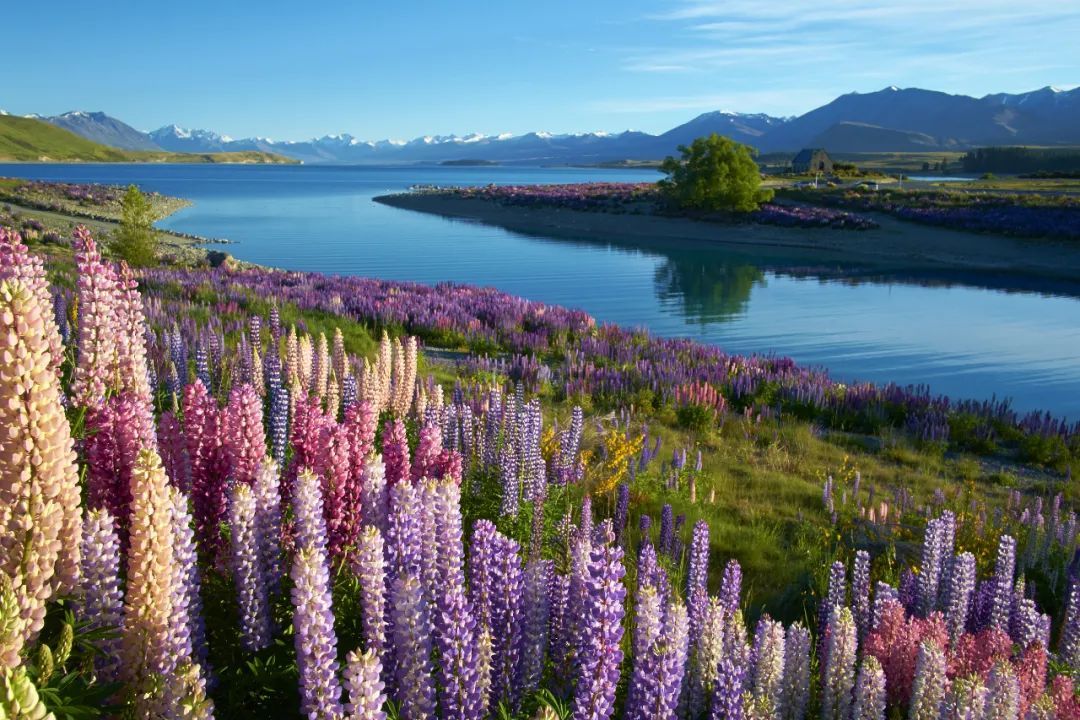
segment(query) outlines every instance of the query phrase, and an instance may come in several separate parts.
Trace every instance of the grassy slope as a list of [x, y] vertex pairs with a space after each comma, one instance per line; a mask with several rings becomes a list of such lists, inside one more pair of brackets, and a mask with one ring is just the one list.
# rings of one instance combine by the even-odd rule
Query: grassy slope
[[138, 162], [201, 163], [275, 163], [290, 164], [296, 162], [271, 153], [253, 152], [188, 154], [184, 153], [122, 150], [95, 143], [66, 130], [36, 119], [11, 116], [0, 116], [0, 160], [15, 161]]

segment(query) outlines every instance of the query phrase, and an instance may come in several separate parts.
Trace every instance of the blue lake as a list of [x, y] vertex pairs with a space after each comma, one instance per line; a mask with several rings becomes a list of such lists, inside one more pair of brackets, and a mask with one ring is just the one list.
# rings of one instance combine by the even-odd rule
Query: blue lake
[[1080, 418], [1080, 303], [1073, 290], [1014, 284], [1010, 278], [956, 276], [870, 267], [833, 258], [825, 259], [691, 242], [619, 243], [526, 236], [488, 226], [414, 213], [373, 203], [372, 197], [416, 185], [655, 180], [656, 174], [644, 170], [413, 167], [405, 168], [128, 165], [0, 165], [0, 175], [77, 182], [129, 183], [193, 200], [195, 204], [162, 222], [162, 227], [237, 241], [225, 249], [241, 259], [292, 269], [432, 282], [447, 280], [494, 286], [525, 297], [585, 309], [599, 320], [646, 327], [659, 335], [689, 337], [736, 352], [788, 354], [803, 364], [823, 366], [840, 379], [929, 385], [933, 391], [959, 398], [1011, 397], [1015, 406]]

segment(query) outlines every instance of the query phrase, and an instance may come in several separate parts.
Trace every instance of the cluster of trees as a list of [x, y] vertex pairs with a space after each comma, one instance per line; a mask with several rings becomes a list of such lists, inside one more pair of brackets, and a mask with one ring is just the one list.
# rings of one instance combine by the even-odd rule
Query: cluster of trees
[[1080, 148], [1037, 148], [1016, 146], [1018, 147], [990, 147], [974, 149], [965, 154], [961, 160], [964, 171], [970, 173], [1065, 173], [1080, 172]]

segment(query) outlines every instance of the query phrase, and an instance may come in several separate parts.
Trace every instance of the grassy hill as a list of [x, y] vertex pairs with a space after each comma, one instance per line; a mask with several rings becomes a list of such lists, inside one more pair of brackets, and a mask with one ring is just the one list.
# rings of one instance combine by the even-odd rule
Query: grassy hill
[[146, 151], [130, 151], [117, 149], [93, 142], [49, 123], [30, 118], [10, 116], [0, 116], [0, 161], [109, 162], [206, 163], [250, 163], [293, 164], [297, 161], [275, 154], [255, 151], [224, 153], [202, 153], [198, 154]]

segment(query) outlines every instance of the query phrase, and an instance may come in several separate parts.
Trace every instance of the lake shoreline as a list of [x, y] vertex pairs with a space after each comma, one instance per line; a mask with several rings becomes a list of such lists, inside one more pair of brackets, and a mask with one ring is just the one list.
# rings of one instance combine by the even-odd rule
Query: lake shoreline
[[411, 192], [376, 196], [373, 201], [392, 207], [498, 226], [514, 232], [561, 237], [627, 241], [700, 241], [734, 246], [790, 249], [827, 259], [855, 259], [907, 269], [962, 270], [1045, 278], [1069, 282], [1080, 282], [1080, 243], [1060, 240], [1037, 240], [973, 233], [906, 223], [882, 214], [871, 215], [881, 228], [861, 231], [820, 228], [790, 228], [749, 224], [723, 224], [684, 218], [574, 210], [564, 208], [510, 206], [484, 199], [463, 197], [435, 192]]

